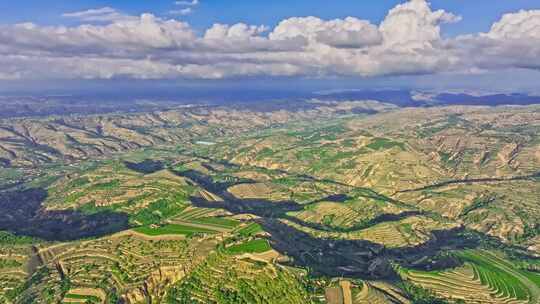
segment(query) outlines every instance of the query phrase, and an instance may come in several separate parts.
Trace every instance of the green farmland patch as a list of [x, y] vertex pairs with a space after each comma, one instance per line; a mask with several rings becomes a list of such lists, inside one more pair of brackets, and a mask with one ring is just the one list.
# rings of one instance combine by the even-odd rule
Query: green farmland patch
[[216, 226], [226, 228], [233, 229], [241, 223], [237, 220], [221, 218], [213, 217], [206, 217], [204, 218], [197, 218], [196, 220], [192, 220], [191, 222], [201, 224], [206, 224], [212, 226]]
[[256, 223], [253, 223], [249, 225], [238, 230], [238, 232], [241, 236], [248, 237], [256, 234], [263, 231], [263, 229], [260, 225]]
[[171, 235], [182, 235], [191, 236], [198, 233], [211, 234], [216, 233], [213, 230], [176, 224], [169, 224], [164, 226], [154, 227], [146, 226], [135, 228], [134, 227], [134, 231], [150, 236]]
[[260, 253], [268, 251], [272, 249], [272, 247], [271, 247], [266, 239], [257, 239], [255, 240], [249, 241], [241, 244], [235, 245], [232, 246], [227, 248], [226, 251], [231, 254], [252, 253]]
[[20, 236], [4, 231], [0, 231], [0, 247], [8, 245], [10, 246], [17, 245], [26, 245], [34, 243], [36, 243], [38, 240], [34, 238], [27, 236]]
[[403, 143], [394, 141], [390, 139], [384, 138], [374, 138], [371, 143], [368, 144], [367, 147], [374, 150], [385, 150], [390, 149], [396, 147], [402, 149], [400, 150], [405, 150], [405, 146]]
[[93, 191], [106, 190], [112, 190], [117, 189], [120, 185], [120, 181], [115, 179], [116, 180], [114, 180], [107, 182], [95, 184], [91, 186], [89, 190]]
[[514, 298], [520, 300], [528, 300], [532, 298], [538, 298], [540, 289], [539, 286], [520, 270], [509, 262], [503, 260], [493, 255], [478, 251], [467, 251], [459, 253], [459, 257], [465, 262], [470, 263], [473, 267], [475, 272], [475, 276], [485, 285], [489, 286], [504, 297]]
[[18, 267], [22, 265], [21, 263], [15, 260], [7, 259], [1, 259], [0, 262], [0, 269], [7, 268], [13, 268]]
[[181, 199], [173, 201], [162, 199], [152, 203], [146, 208], [139, 211], [135, 215], [130, 216], [130, 220], [135, 221], [144, 225], [155, 224], [159, 223], [165, 219], [173, 217], [181, 213], [187, 207], [183, 203]]

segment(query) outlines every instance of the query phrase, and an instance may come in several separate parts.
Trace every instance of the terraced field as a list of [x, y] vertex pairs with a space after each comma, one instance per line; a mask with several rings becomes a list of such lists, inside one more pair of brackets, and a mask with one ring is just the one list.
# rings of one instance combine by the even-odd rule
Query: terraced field
[[[539, 224], [536, 217], [530, 215], [539, 213], [537, 201], [538, 181], [532, 180], [489, 182], [493, 178], [508, 178], [536, 174], [540, 169], [537, 106], [527, 108], [500, 108], [496, 109], [457, 107], [430, 109], [410, 109], [370, 116], [366, 118], [352, 118], [323, 122], [315, 126], [301, 125], [272, 129], [263, 136], [253, 137], [248, 136], [213, 148], [213, 154], [222, 156], [234, 164], [255, 166], [308, 174], [317, 178], [332, 180], [355, 186], [369, 188], [415, 207], [454, 219], [463, 218], [467, 227], [512, 242], [519, 239], [532, 248], [539, 246], [524, 231]], [[493, 205], [470, 209], [476, 199], [487, 193], [497, 196]], [[439, 182], [458, 181], [464, 179], [480, 179], [475, 183], [457, 183], [434, 189], [423, 189]], [[300, 216], [309, 220], [322, 221], [322, 216], [307, 213]], [[338, 219], [348, 225], [356, 220]], [[417, 188], [419, 191], [401, 192]], [[343, 210], [346, 215], [351, 216], [349, 211]]]
[[[152, 241], [127, 232], [109, 237], [77, 244], [62, 244], [41, 248], [39, 252], [42, 259], [47, 267], [58, 269], [63, 277], [69, 279], [71, 288], [80, 289], [107, 296], [103, 300], [111, 301], [116, 295], [123, 295], [129, 302], [150, 297], [155, 300], [163, 296], [164, 291], [162, 284], [170, 280], [177, 280], [184, 275], [187, 270], [194, 267], [210, 253], [217, 243], [211, 239], [207, 239], [203, 242], [193, 242], [175, 239], [157, 239]], [[150, 296], [144, 292], [143, 286], [151, 290]]]
[[106, 295], [101, 292], [95, 290], [89, 289], [75, 289], [69, 291], [64, 297], [62, 303], [83, 303], [96, 304], [105, 302]]
[[269, 183], [254, 183], [252, 184], [240, 184], [229, 188], [228, 191], [236, 197], [243, 199], [264, 199], [272, 201], [285, 201], [290, 199], [292, 193], [284, 187], [279, 187], [273, 184]]
[[468, 251], [461, 254], [461, 258], [465, 261], [469, 261], [475, 265], [475, 271], [477, 276], [483, 284], [487, 284], [492, 289], [499, 291], [499, 295], [520, 300], [535, 302], [540, 301], [540, 286], [537, 280], [532, 279], [530, 273], [516, 269], [516, 266], [491, 252], [485, 251]]
[[304, 211], [292, 215], [301, 220], [306, 222], [320, 224], [326, 227], [339, 230], [358, 229], [367, 226], [378, 216], [382, 214], [397, 215], [406, 211], [406, 210], [395, 205], [382, 201], [367, 198], [362, 198], [344, 202], [319, 202], [315, 204], [307, 206]]
[[181, 214], [170, 220], [168, 222], [175, 225], [184, 225], [182, 226], [206, 230], [210, 232], [223, 232], [221, 233], [229, 232], [236, 228], [240, 223], [240, 222], [231, 218], [221, 217], [216, 217], [211, 215], [217, 215], [224, 212], [216, 211], [215, 209], [211, 209], [192, 207], [187, 207]]
[[34, 269], [37, 265], [37, 261], [35, 258], [32, 248], [32, 243], [36, 241], [32, 238], [16, 236], [5, 232], [0, 232], [0, 283], [0, 304], [14, 298], [19, 287], [23, 285]]
[[[29, 303], [35, 298], [44, 303], [120, 302], [127, 303], [332, 303], [341, 304], [386, 303], [417, 303], [416, 294], [435, 303], [479, 303], [537, 304], [539, 299], [538, 251], [540, 244], [538, 193], [540, 184], [534, 174], [540, 169], [538, 126], [537, 108], [455, 108], [402, 110], [370, 116], [348, 115], [317, 122], [303, 120], [313, 114], [290, 115], [305, 118], [285, 125], [276, 113], [249, 116], [263, 129], [247, 127], [242, 120], [217, 123], [222, 115], [209, 109], [181, 119], [170, 112], [144, 116], [145, 122], [121, 119], [121, 135], [107, 122], [105, 133], [129, 138], [116, 150], [123, 151], [154, 144], [160, 135], [170, 144], [107, 157], [98, 150], [84, 155], [103, 154], [103, 158], [81, 163], [58, 163], [30, 173], [16, 169], [1, 173], [0, 218], [7, 233], [0, 232], [0, 303]], [[94, 147], [116, 141], [109, 136], [101, 144], [88, 134], [75, 137], [73, 127], [62, 126], [75, 139], [70, 143], [84, 150], [83, 141]], [[14, 163], [45, 162], [50, 152], [38, 151], [40, 146], [25, 154], [28, 158], [13, 157]], [[80, 230], [100, 233], [63, 235], [63, 231]], [[59, 146], [61, 153], [78, 154], [71, 146]], [[192, 132], [183, 138], [179, 130], [184, 122]], [[30, 129], [28, 133], [45, 134], [57, 132]], [[146, 123], [169, 127], [158, 130]], [[99, 230], [110, 223], [114, 229]], [[396, 268], [405, 281], [400, 283]], [[492, 248], [504, 250], [506, 257]], [[179, 146], [169, 145], [177, 138]], [[7, 146], [21, 148], [12, 142]]]
[[211, 256], [188, 276], [169, 291], [167, 303], [250, 303], [283, 303], [285, 298], [287, 303], [296, 303], [301, 304], [310, 303], [310, 297], [300, 278], [286, 269], [270, 264], [245, 260], [237, 260], [232, 256], [222, 253], [216, 253]]
[[185, 225], [171, 224], [166, 224], [166, 225], [154, 227], [139, 227], [134, 229], [134, 231], [148, 236], [178, 235], [182, 235], [191, 236], [197, 234], [210, 234], [215, 232], [212, 230], [198, 227], [194, 227]]
[[40, 268], [30, 276], [21, 284], [10, 290], [6, 295], [7, 301], [6, 303], [31, 303], [37, 299], [45, 303], [59, 303], [62, 299], [62, 294], [69, 288], [67, 280], [63, 280], [59, 273], [56, 269], [44, 268]]
[[272, 248], [266, 239], [256, 239], [227, 247], [226, 252], [231, 254], [252, 253], [263, 253], [273, 249]]
[[[23, 284], [28, 276], [28, 272], [21, 266], [23, 261], [22, 262], [21, 258], [25, 258], [24, 252], [18, 253], [20, 257], [7, 259], [6, 257], [6, 253], [2, 251], [2, 262], [3, 266], [0, 267], [0, 280], [2, 283], [0, 289], [0, 304], [15, 296], [14, 291], [19, 286]], [[13, 256], [10, 252], [10, 256], [13, 257]]]
[[[78, 208], [87, 213], [95, 213], [107, 210], [112, 210], [132, 215], [131, 220], [135, 223], [144, 224], [161, 221], [159, 219], [173, 216], [187, 206], [188, 197], [194, 190], [191, 186], [187, 185], [184, 179], [167, 170], [160, 170], [150, 174], [140, 173], [127, 168], [123, 162], [112, 161], [94, 169], [77, 176], [73, 176], [60, 180], [48, 189], [49, 195], [45, 204], [49, 210], [72, 208]], [[175, 210], [160, 210], [162, 216], [156, 216], [152, 209], [163, 209], [160, 205], [171, 204], [175, 205]]]
[[381, 244], [389, 248], [416, 246], [424, 243], [430, 239], [433, 231], [438, 230], [451, 229], [458, 226], [454, 223], [449, 223], [439, 222], [429, 218], [420, 216], [411, 216], [404, 219], [395, 221], [384, 222], [356, 230], [342, 232], [336, 231], [320, 230], [316, 228], [303, 226], [289, 220], [283, 220], [283, 222], [297, 229], [308, 233], [311, 235], [322, 238], [330, 238], [354, 240], [366, 240], [374, 243]]
[[403, 271], [403, 275], [407, 280], [433, 291], [437, 294], [446, 298], [463, 300], [467, 303], [537, 303], [540, 293], [540, 284], [530, 279], [530, 275], [519, 270], [509, 262], [485, 251], [467, 251], [457, 254], [465, 262], [464, 266], [452, 270], [436, 272], [424, 272], [408, 270]]
[[388, 247], [401, 247], [409, 245], [413, 245], [421, 243], [429, 239], [429, 236], [419, 231], [414, 231], [410, 223], [405, 223], [404, 225], [400, 225], [397, 223], [382, 223], [364, 230], [359, 233], [359, 238], [371, 241], [375, 243], [383, 244]]
[[367, 282], [363, 282], [362, 286], [358, 288], [354, 288], [353, 291], [352, 304], [391, 304], [398, 303], [407, 304], [412, 303], [404, 297], [401, 291], [397, 288], [389, 284], [382, 282], [369, 282], [365, 281]]
[[[180, 205], [177, 209], [168, 216], [168, 220], [158, 224], [152, 224], [138, 227], [109, 236], [93, 240], [36, 246], [43, 269], [56, 275], [49, 274], [48, 281], [31, 289], [35, 292], [45, 292], [49, 290], [52, 297], [59, 299], [66, 303], [83, 303], [87, 301], [114, 303], [121, 297], [129, 303], [137, 303], [141, 301], [160, 301], [171, 283], [179, 280], [206, 258], [215, 248], [221, 235], [228, 234], [237, 229], [250, 233], [258, 231], [260, 227], [244, 224], [234, 219], [216, 215], [225, 215], [224, 211]], [[29, 266], [30, 247], [21, 247], [19, 254], [11, 247], [4, 253], [11, 258], [3, 260], [0, 266], [0, 274], [5, 281], [11, 283], [2, 288], [1, 295], [15, 288], [22, 288], [28, 275], [25, 269]], [[268, 243], [258, 245], [256, 240], [253, 244], [244, 244], [231, 251], [238, 253], [245, 251], [243, 246], [247, 246], [247, 252], [257, 253], [270, 250]], [[64, 289], [53, 291], [50, 279], [61, 278], [66, 282]], [[13, 292], [9, 296], [19, 298], [18, 294]]]

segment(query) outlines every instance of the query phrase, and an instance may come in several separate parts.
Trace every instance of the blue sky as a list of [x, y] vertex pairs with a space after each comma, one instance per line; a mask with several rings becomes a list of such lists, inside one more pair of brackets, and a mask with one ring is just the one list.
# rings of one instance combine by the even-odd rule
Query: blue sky
[[[248, 83], [281, 87], [294, 83], [308, 87], [346, 88], [377, 86], [451, 88], [463, 87], [497, 91], [520, 90], [538, 90], [535, 79], [540, 78], [540, 0], [396, 0], [297, 0], [275, 1], [245, 0], [185, 0], [181, 2], [195, 1], [194, 5], [177, 5], [174, 0], [82, 0], [76, 1], [54, 0], [37, 0], [15, 1], [0, 0], [0, 90], [10, 87], [57, 87], [68, 82], [70, 86], [77, 87], [92, 83], [102, 86], [129, 85], [131, 79], [142, 85], [195, 86], [199, 84], [222, 86], [241, 86]], [[193, 10], [184, 15], [170, 13], [188, 8]], [[35, 25], [14, 25], [28, 22]]]
[[[349, 16], [354, 16], [370, 20], [375, 23], [379, 23], [391, 8], [403, 1], [387, 0], [282, 0], [272, 1], [250, 0], [202, 0], [191, 15], [179, 18], [189, 22], [193, 27], [201, 30], [210, 26], [214, 23], [223, 23], [230, 24], [238, 22], [244, 22], [250, 24], [261, 24], [272, 26], [281, 20], [294, 16], [315, 16], [325, 19], [341, 18]], [[79, 0], [75, 1], [55, 0], [41, 0], [9, 1], [0, 1], [0, 22], [4, 24], [26, 22], [33, 22], [46, 25], [69, 24], [74, 22], [61, 17], [63, 13], [84, 10], [109, 6], [129, 14], [139, 14], [148, 12], [167, 17], [171, 17], [167, 13], [171, 10], [177, 8], [171, 0], [124, 0], [120, 1], [102, 0]], [[521, 9], [540, 9], [540, 1], [536, 0], [431, 0], [432, 6], [435, 10], [441, 8], [462, 16], [464, 20], [455, 24], [444, 26], [444, 32], [448, 35], [488, 31], [492, 23], [500, 18], [501, 14], [517, 11]]]

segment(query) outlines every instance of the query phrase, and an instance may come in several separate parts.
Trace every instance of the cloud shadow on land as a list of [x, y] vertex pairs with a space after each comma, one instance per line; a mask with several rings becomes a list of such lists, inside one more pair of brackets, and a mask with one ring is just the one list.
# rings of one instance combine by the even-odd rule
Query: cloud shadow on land
[[0, 230], [4, 230], [17, 235], [22, 235], [34, 237], [50, 241], [70, 241], [84, 238], [99, 237], [124, 230], [128, 228], [128, 216], [122, 213], [107, 211], [89, 215], [73, 210], [46, 210], [43, 204], [48, 195], [46, 190], [39, 188], [20, 190], [2, 193], [0, 193]]
[[[347, 277], [367, 279], [383, 279], [392, 280], [399, 279], [392, 266], [393, 263], [412, 268], [428, 270], [449, 268], [458, 266], [462, 263], [453, 256], [440, 253], [455, 249], [477, 248], [481, 243], [482, 239], [479, 235], [470, 233], [463, 228], [437, 231], [432, 231], [432, 238], [423, 244], [417, 246], [394, 248], [388, 248], [380, 244], [365, 240], [355, 240], [319, 238], [285, 223], [283, 219], [291, 220], [287, 213], [293, 211], [302, 211], [306, 205], [294, 201], [276, 202], [258, 199], [241, 199], [237, 198], [227, 191], [227, 187], [246, 182], [213, 183], [211, 177], [197, 171], [190, 170], [177, 174], [188, 178], [207, 190], [220, 196], [224, 201], [208, 201], [200, 197], [190, 197], [194, 206], [205, 208], [222, 208], [234, 214], [250, 213], [260, 217], [257, 221], [270, 235], [270, 241], [273, 248], [290, 257], [292, 265], [308, 268], [313, 276], [319, 275], [337, 277]], [[398, 215], [382, 215], [374, 220], [374, 223], [398, 220], [405, 217], [420, 214], [415, 211]], [[328, 226], [324, 231], [317, 226], [294, 218], [296, 224], [322, 232], [329, 230]]]

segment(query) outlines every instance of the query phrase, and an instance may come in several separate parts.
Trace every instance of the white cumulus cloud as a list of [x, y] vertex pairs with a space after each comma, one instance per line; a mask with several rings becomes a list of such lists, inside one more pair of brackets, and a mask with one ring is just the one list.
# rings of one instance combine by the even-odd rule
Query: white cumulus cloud
[[199, 0], [194, 0], [190, 1], [176, 1], [175, 3], [176, 5], [185, 6], [197, 6], [199, 4]]
[[[460, 17], [443, 10], [433, 10], [426, 0], [410, 0], [391, 9], [379, 25], [355, 16], [327, 21], [317, 17], [294, 17], [283, 20], [273, 29], [263, 25], [237, 24], [215, 24], [200, 34], [186, 22], [158, 17], [149, 13], [138, 16], [125, 15], [109, 7], [66, 13], [64, 17], [78, 19], [83, 24], [76, 26], [42, 26], [31, 23], [0, 26], [0, 79], [46, 79], [50, 78], [83, 79], [109, 79], [118, 77], [144, 79], [172, 79], [179, 78], [218, 79], [232, 77], [274, 76], [323, 77], [346, 76], [361, 77], [447, 73], [472, 73], [503, 69], [540, 69], [540, 11], [520, 11], [502, 16], [487, 33], [474, 33], [446, 39], [441, 36], [441, 24], [459, 22]], [[189, 14], [199, 1], [176, 1], [182, 8], [178, 15]]]
[[329, 21], [325, 21], [315, 17], [306, 17], [304, 18], [292, 18], [282, 21], [274, 30], [270, 35], [271, 39], [276, 40], [300, 37], [307, 39], [312, 43], [319, 43], [339, 48], [358, 48], [381, 43], [382, 37], [377, 27], [368, 21], [358, 19], [353, 17], [349, 17], [343, 20], [338, 19]]
[[126, 15], [121, 13], [114, 9], [110, 7], [102, 7], [104, 8], [92, 9], [82, 11], [66, 13], [61, 16], [68, 18], [72, 18], [87, 22], [109, 22], [118, 21], [129, 20], [133, 19], [133, 16]]
[[193, 13], [193, 9], [188, 7], [189, 8], [186, 8], [178, 10], [173, 10], [169, 11], [169, 14], [174, 15], [179, 15], [183, 16], [188, 15], [192, 13]]

